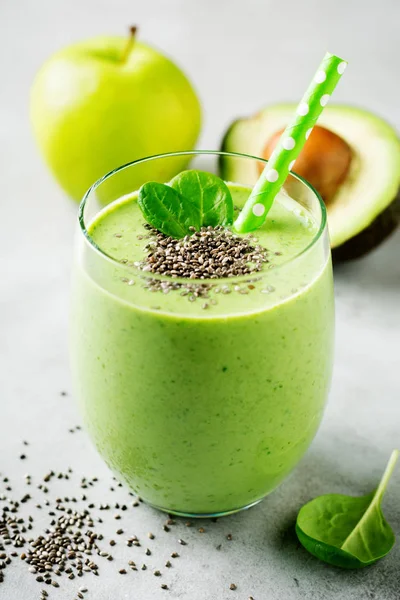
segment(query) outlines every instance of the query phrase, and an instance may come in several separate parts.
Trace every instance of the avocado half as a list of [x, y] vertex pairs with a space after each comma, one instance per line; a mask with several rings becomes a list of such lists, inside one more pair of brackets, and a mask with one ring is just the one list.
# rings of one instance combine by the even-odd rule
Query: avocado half
[[[396, 132], [390, 125], [380, 118], [363, 109], [341, 105], [331, 105], [325, 108], [318, 121], [319, 125], [331, 131], [347, 142], [353, 152], [348, 172], [327, 206], [328, 220], [333, 258], [338, 261], [355, 259], [365, 254], [378, 245], [396, 228], [400, 220], [400, 141]], [[278, 131], [286, 127], [296, 108], [296, 104], [278, 104], [267, 107], [252, 117], [237, 120], [230, 126], [223, 139], [221, 150], [228, 152], [238, 152], [255, 156], [263, 156], [264, 149], [269, 139]], [[236, 161], [221, 155], [220, 162], [220, 172], [222, 179], [250, 184], [254, 184], [259, 176], [258, 163], [251, 161]]]

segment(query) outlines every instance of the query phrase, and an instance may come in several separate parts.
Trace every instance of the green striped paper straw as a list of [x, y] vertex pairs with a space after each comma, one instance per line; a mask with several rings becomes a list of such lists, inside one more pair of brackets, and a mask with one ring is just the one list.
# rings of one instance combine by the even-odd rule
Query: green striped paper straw
[[276, 196], [279, 192], [319, 117], [347, 66], [347, 62], [327, 52], [296, 110], [295, 114], [283, 133], [277, 145], [266, 166], [234, 224], [234, 230], [239, 233], [244, 233], [252, 231], [262, 226]]

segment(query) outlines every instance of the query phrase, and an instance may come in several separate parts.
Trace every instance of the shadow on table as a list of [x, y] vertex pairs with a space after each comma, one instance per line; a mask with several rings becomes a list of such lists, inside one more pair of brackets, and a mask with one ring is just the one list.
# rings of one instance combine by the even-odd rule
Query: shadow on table
[[400, 289], [400, 263], [399, 259], [400, 251], [400, 228], [380, 246], [369, 254], [357, 260], [349, 262], [334, 264], [334, 270], [335, 280], [340, 283], [356, 282], [357, 287], [361, 287], [364, 291], [378, 289], [386, 288]]
[[[279, 513], [279, 520], [275, 528], [264, 528], [264, 539], [266, 550], [278, 556], [285, 554], [285, 563], [290, 566], [292, 572], [298, 574], [294, 579], [301, 588], [301, 582], [312, 578], [314, 584], [321, 582], [321, 596], [319, 600], [337, 598], [336, 592], [345, 593], [346, 588], [354, 587], [357, 595], [350, 598], [385, 600], [400, 600], [400, 585], [398, 574], [400, 555], [399, 549], [395, 547], [389, 555], [374, 565], [361, 570], [344, 570], [325, 564], [308, 553], [301, 545], [295, 532], [295, 524], [298, 511], [304, 503], [321, 494], [328, 493], [343, 493], [356, 496], [369, 492], [376, 487], [377, 479], [370, 474], [360, 474], [356, 481], [351, 481], [346, 468], [340, 469], [331, 454], [314, 451], [310, 452], [289, 480], [270, 496], [258, 508], [260, 514], [254, 521], [253, 526], [261, 527], [261, 519], [267, 524], [270, 517]], [[398, 510], [394, 509], [395, 501], [392, 493], [391, 500], [387, 503], [387, 508], [384, 512], [394, 531], [400, 531], [400, 516]], [[342, 449], [342, 454], [351, 457], [354, 452], [354, 445], [343, 443], [348, 446], [348, 451]], [[359, 448], [368, 465], [368, 454], [374, 451], [370, 448]], [[306, 599], [316, 597], [306, 592], [299, 597]], [[383, 468], [388, 457], [382, 453], [382, 462]], [[278, 512], [281, 504], [282, 510]]]
[[[218, 519], [216, 523], [209, 519], [176, 519], [178, 527], [184, 526], [186, 521], [191, 521], [189, 530], [181, 535], [188, 538], [192, 548], [192, 559], [196, 567], [193, 577], [212, 576], [213, 566], [218, 565], [233, 576], [241, 574], [251, 574], [251, 581], [245, 581], [255, 599], [264, 598], [266, 587], [277, 593], [284, 589], [286, 595], [281, 600], [400, 600], [400, 585], [398, 577], [399, 549], [395, 547], [388, 557], [371, 567], [352, 571], [342, 570], [323, 563], [308, 553], [300, 544], [295, 533], [295, 520], [300, 507], [314, 497], [326, 493], [342, 493], [357, 496], [368, 492], [376, 486], [379, 475], [375, 467], [371, 470], [368, 465], [381, 463], [383, 468], [388, 457], [381, 451], [377, 462], [377, 450], [362, 439], [341, 441], [340, 455], [337, 449], [339, 441], [333, 437], [324, 439], [324, 449], [315, 444], [305, 458], [287, 481], [257, 506], [233, 515]], [[400, 529], [400, 516], [395, 504], [395, 496], [393, 487], [384, 507], [385, 515], [395, 531]], [[196, 536], [196, 545], [192, 544], [192, 535]], [[350, 457], [348, 461], [340, 460], [344, 456]], [[206, 534], [197, 535], [198, 530]]]

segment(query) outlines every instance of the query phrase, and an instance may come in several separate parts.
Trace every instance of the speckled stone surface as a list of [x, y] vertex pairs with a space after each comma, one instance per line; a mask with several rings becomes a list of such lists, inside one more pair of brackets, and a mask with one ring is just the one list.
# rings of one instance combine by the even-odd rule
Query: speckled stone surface
[[[37, 533], [49, 524], [44, 512], [30, 507], [44, 499], [36, 485], [49, 468], [65, 471], [69, 466], [75, 471], [70, 482], [55, 480], [51, 495], [81, 495], [80, 476], [97, 476], [100, 481], [86, 492], [93, 503], [131, 500], [122, 488], [110, 492], [111, 476], [82, 431], [67, 431], [80, 422], [71, 395], [67, 348], [67, 322], [69, 278], [76, 209], [51, 179], [38, 156], [30, 135], [27, 109], [30, 81], [43, 60], [61, 45], [98, 33], [120, 33], [133, 21], [140, 25], [143, 37], [176, 57], [190, 74], [202, 96], [205, 109], [205, 127], [199, 147], [217, 147], [225, 127], [238, 115], [250, 113], [268, 102], [298, 98], [326, 48], [347, 58], [351, 64], [335, 95], [335, 100], [368, 106], [399, 126], [398, 31], [400, 4], [392, 0], [383, 0], [377, 5], [339, 0], [330, 6], [315, 0], [293, 3], [229, 0], [149, 0], [140, 2], [91, 0], [38, 0], [34, 2], [4, 0], [0, 5], [0, 157], [1, 161], [0, 348], [1, 361], [0, 462], [0, 489], [4, 475], [9, 476], [15, 499], [25, 493], [23, 474], [32, 474], [32, 501], [24, 506], [22, 513], [37, 512]], [[308, 454], [290, 478], [263, 503], [247, 512], [212, 523], [207, 521], [189, 528], [180, 520], [167, 533], [161, 529], [165, 516], [143, 505], [129, 508], [117, 522], [111, 512], [98, 527], [110, 538], [118, 527], [143, 539], [142, 548], [128, 548], [120, 539], [113, 550], [114, 562], [99, 561], [101, 577], [88, 576], [49, 589], [50, 599], [73, 600], [80, 585], [89, 588], [86, 598], [100, 600], [234, 600], [354, 600], [398, 600], [400, 596], [400, 544], [387, 558], [368, 570], [347, 573], [319, 563], [298, 545], [292, 528], [296, 514], [303, 503], [322, 492], [365, 493], [375, 485], [393, 447], [400, 445], [399, 360], [400, 323], [400, 232], [369, 257], [336, 269], [337, 341], [333, 386], [324, 422]], [[18, 558], [7, 569], [0, 590], [0, 600], [39, 600], [41, 586]], [[400, 535], [400, 470], [396, 472], [384, 503], [385, 515]], [[148, 563], [148, 570], [118, 574], [128, 559]], [[175, 549], [181, 555], [168, 570], [163, 564]], [[163, 577], [154, 577], [151, 570], [159, 568]], [[148, 530], [157, 535], [153, 541], [146, 538]], [[180, 546], [177, 538], [185, 538], [188, 546]], [[152, 548], [152, 556], [144, 556], [146, 546]], [[161, 582], [169, 584], [169, 592], [160, 588]]]

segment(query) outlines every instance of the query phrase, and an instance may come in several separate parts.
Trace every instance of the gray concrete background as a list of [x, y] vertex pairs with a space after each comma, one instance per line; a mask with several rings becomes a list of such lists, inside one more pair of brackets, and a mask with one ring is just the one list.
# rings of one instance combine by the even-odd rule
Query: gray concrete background
[[[70, 396], [60, 397], [61, 390], [71, 391], [66, 342], [69, 276], [76, 209], [52, 180], [38, 156], [30, 134], [27, 110], [30, 83], [41, 62], [60, 46], [98, 33], [123, 33], [132, 22], [140, 25], [142, 38], [171, 54], [192, 77], [205, 106], [205, 125], [199, 147], [217, 147], [225, 127], [238, 115], [249, 114], [269, 102], [297, 99], [326, 48], [347, 58], [350, 64], [334, 100], [362, 105], [378, 112], [400, 128], [398, 25], [400, 21], [400, 3], [396, 0], [375, 2], [337, 0], [331, 3], [309, 0], [301, 2], [254, 0], [139, 0], [133, 3], [126, 0], [0, 0], [0, 229], [0, 351], [1, 357], [0, 472], [9, 476], [16, 496], [23, 492], [23, 473], [30, 472], [35, 485], [49, 468], [64, 470], [71, 465], [76, 477], [68, 488], [57, 480], [53, 492], [72, 495], [80, 475], [97, 475], [101, 480], [88, 494], [96, 503], [109, 497], [124, 501], [127, 491], [108, 491], [110, 476], [83, 432], [67, 433], [80, 420]], [[318, 562], [297, 545], [292, 526], [297, 511], [306, 500], [324, 492], [364, 493], [374, 486], [393, 447], [400, 445], [399, 361], [400, 321], [400, 232], [367, 258], [336, 269], [337, 341], [333, 387], [323, 426], [305, 459], [285, 484], [260, 505], [249, 512], [204, 525], [206, 534], [180, 523], [168, 534], [160, 530], [165, 517], [144, 506], [126, 512], [121, 524], [126, 531], [140, 536], [151, 530], [157, 534], [149, 567], [162, 567], [168, 554], [178, 548], [182, 556], [163, 578], [172, 588], [166, 593], [150, 570], [121, 577], [116, 571], [128, 550], [119, 543], [114, 563], [101, 564], [102, 578], [86, 576], [87, 597], [99, 600], [157, 600], [161, 598], [200, 600], [247, 599], [251, 594], [255, 600], [399, 600], [400, 544], [378, 565], [360, 572], [343, 572]], [[1, 600], [35, 600], [41, 587], [18, 559], [8, 570], [0, 591]], [[384, 505], [385, 515], [400, 535], [400, 469], [391, 483]], [[68, 581], [49, 591], [52, 599], [72, 600], [79, 585]], [[20, 460], [23, 438], [30, 441], [25, 462]], [[110, 516], [102, 528], [109, 534], [117, 529]], [[176, 538], [185, 537], [189, 546], [179, 548]], [[43, 494], [32, 485], [36, 501]], [[130, 557], [141, 562], [140, 549]], [[232, 581], [238, 586], [235, 592], [228, 590]], [[47, 521], [38, 519], [38, 532]], [[232, 543], [224, 537], [232, 532]]]

